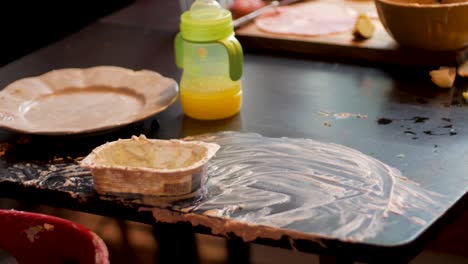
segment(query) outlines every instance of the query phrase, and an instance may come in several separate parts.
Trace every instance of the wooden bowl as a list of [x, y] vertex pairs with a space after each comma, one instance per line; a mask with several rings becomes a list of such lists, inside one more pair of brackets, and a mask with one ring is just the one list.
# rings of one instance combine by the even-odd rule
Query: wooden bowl
[[434, 0], [375, 0], [375, 2], [379, 17], [384, 27], [390, 35], [394, 38], [396, 42], [402, 45], [431, 50], [458, 50], [468, 46], [468, 0], [443, 0], [441, 4]]

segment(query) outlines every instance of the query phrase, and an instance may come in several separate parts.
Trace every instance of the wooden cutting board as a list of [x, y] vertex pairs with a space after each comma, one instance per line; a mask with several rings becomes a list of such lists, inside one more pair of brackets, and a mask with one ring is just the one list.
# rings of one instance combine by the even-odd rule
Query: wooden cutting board
[[362, 41], [355, 41], [351, 32], [319, 36], [313, 36], [309, 37], [305, 36], [274, 34], [260, 30], [253, 22], [242, 27], [236, 30], [236, 35], [245, 50], [282, 51], [311, 55], [323, 58], [373, 62], [373, 63], [394, 64], [414, 66], [454, 66], [464, 61], [468, 58], [468, 47], [458, 51], [433, 51], [404, 47], [399, 46], [386, 31], [378, 18], [374, 2], [369, 0], [317, 0], [320, 1], [338, 3], [348, 6], [360, 13], [367, 13], [372, 19], [376, 28], [375, 32], [372, 38]]

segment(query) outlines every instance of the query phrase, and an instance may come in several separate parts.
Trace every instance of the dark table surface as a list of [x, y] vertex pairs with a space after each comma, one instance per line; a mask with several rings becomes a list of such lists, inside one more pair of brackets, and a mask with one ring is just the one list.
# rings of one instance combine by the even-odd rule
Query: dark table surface
[[[89, 212], [148, 223], [155, 223], [152, 213], [140, 211], [141, 201], [99, 196], [93, 190], [91, 176], [77, 167], [75, 158], [84, 156], [93, 148], [104, 142], [141, 133], [154, 138], [174, 138], [220, 131], [254, 132], [269, 137], [310, 138], [318, 141], [337, 143], [358, 150], [400, 170], [405, 177], [419, 184], [418, 189], [438, 194], [439, 207], [421, 222], [415, 223], [396, 215], [381, 219], [385, 227], [374, 236], [361, 239], [348, 240], [342, 237], [318, 233], [323, 239], [298, 238], [291, 243], [287, 236], [276, 239], [253, 239], [258, 243], [297, 249], [301, 251], [342, 254], [369, 261], [389, 257], [400, 260], [410, 260], [460, 209], [465, 210], [468, 185], [468, 108], [461, 95], [468, 87], [468, 81], [458, 78], [453, 89], [441, 90], [432, 85], [426, 69], [412, 69], [401, 67], [320, 61], [291, 54], [260, 54], [247, 51], [245, 55], [245, 73], [242, 80], [244, 101], [241, 113], [233, 118], [210, 122], [195, 121], [184, 116], [179, 101], [153, 118], [105, 134], [69, 137], [52, 137], [23, 135], [0, 129], [0, 142], [9, 149], [0, 159], [0, 189], [1, 195]], [[88, 67], [98, 65], [114, 65], [136, 69], [151, 69], [178, 81], [182, 72], [174, 65], [173, 40], [178, 28], [178, 1], [137, 1], [130, 6], [98, 21], [77, 33], [0, 68], [0, 88], [19, 78], [36, 75], [55, 69], [70, 67]], [[65, 176], [74, 171], [81, 177], [75, 181], [83, 183], [72, 186], [63, 186]], [[352, 115], [346, 118], [338, 118], [332, 113], [346, 113], [359, 114], [361, 118]], [[194, 228], [198, 232], [215, 233], [202, 225]], [[46, 178], [41, 178], [41, 170], [50, 172]], [[299, 233], [309, 233], [298, 227]]]

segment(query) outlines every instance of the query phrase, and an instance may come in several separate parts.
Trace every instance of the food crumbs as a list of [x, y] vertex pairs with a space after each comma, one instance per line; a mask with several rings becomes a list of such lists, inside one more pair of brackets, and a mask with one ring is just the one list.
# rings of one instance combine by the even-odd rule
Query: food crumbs
[[63, 185], [65, 187], [74, 186], [75, 185], [71, 180], [67, 179], [66, 180]]
[[26, 234], [28, 239], [30, 242], [34, 242], [38, 237], [38, 233], [42, 232], [44, 229], [44, 227], [39, 225], [38, 226], [34, 226], [29, 228], [26, 230], [25, 231]]
[[54, 226], [50, 224], [46, 223], [44, 223], [44, 229], [47, 231], [53, 231], [54, 230]]

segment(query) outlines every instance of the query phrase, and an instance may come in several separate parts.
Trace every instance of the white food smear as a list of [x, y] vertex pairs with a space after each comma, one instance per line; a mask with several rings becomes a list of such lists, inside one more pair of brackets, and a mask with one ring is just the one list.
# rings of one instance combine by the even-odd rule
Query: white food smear
[[[400, 217], [416, 225], [424, 225], [442, 210], [438, 201], [443, 196], [423, 189], [416, 183], [402, 176], [400, 171], [358, 151], [341, 145], [320, 142], [310, 139], [270, 138], [250, 133], [224, 132], [193, 138], [219, 144], [221, 148], [209, 164], [208, 169], [207, 197], [196, 207], [185, 213], [162, 214], [161, 210], [154, 211], [155, 218], [159, 221], [190, 221], [194, 225], [200, 224], [216, 229], [219, 234], [237, 233], [246, 240], [252, 240], [258, 237], [276, 237], [278, 232], [299, 237], [306, 235], [311, 236], [332, 237], [347, 240], [362, 240], [377, 236], [383, 229], [389, 216]], [[220, 217], [227, 221], [220, 222]]]

